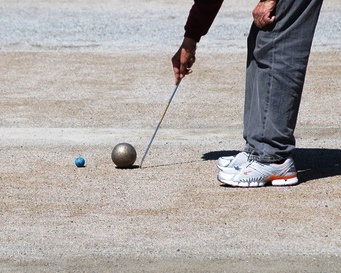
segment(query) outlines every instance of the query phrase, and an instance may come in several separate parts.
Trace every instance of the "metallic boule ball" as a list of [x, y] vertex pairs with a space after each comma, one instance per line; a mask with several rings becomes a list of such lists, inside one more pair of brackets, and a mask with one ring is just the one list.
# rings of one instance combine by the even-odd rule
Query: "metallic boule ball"
[[116, 145], [112, 151], [111, 157], [113, 162], [116, 166], [120, 168], [124, 168], [131, 167], [134, 163], [136, 160], [137, 154], [135, 149], [131, 144], [127, 143], [121, 143]]

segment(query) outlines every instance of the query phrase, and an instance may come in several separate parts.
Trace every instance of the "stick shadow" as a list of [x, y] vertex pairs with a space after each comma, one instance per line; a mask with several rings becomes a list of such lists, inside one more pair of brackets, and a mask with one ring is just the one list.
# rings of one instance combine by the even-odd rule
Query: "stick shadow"
[[[341, 150], [337, 149], [317, 149], [298, 148], [294, 150], [293, 156], [295, 161], [295, 165], [298, 172], [298, 178], [300, 183], [304, 183], [308, 181], [313, 180], [341, 175]], [[216, 160], [222, 156], [231, 156], [235, 155], [240, 151], [233, 150], [231, 151], [214, 151], [203, 154], [202, 158], [204, 161], [209, 160]]]

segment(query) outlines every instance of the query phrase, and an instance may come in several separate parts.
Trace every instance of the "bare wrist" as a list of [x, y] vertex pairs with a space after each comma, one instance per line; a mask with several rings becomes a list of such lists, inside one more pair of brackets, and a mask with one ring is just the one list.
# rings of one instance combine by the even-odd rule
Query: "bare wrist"
[[191, 51], [195, 51], [196, 49], [197, 42], [193, 39], [191, 38], [185, 37], [182, 43], [182, 47], [186, 49]]

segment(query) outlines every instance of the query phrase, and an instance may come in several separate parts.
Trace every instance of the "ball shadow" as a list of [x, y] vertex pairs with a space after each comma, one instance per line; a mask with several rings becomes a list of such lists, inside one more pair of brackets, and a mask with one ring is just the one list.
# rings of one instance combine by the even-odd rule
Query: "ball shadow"
[[115, 166], [115, 169], [122, 169], [120, 170], [127, 169], [136, 169], [140, 167], [139, 165], [131, 165], [133, 166], [125, 167], [121, 167]]

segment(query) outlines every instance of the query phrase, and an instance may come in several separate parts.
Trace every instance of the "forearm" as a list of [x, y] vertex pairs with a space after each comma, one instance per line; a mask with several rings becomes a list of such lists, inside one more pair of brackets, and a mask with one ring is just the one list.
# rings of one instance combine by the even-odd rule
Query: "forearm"
[[205, 35], [208, 31], [214, 20], [224, 0], [195, 0], [193, 5], [190, 11], [185, 27], [185, 37], [190, 38], [199, 43], [201, 37]]

